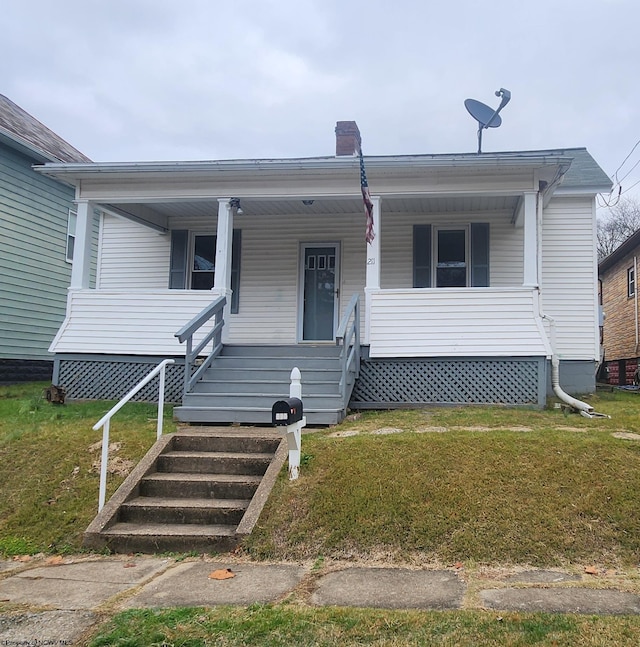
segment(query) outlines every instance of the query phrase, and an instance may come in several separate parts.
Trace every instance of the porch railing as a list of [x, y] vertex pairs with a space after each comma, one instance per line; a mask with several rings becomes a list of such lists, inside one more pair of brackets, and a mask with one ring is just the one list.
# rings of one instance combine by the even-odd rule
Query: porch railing
[[158, 407], [157, 430], [157, 439], [161, 438], [163, 427], [163, 418], [165, 391], [165, 380], [166, 366], [174, 363], [174, 359], [165, 359], [157, 366], [119, 401], [118, 403], [93, 426], [93, 430], [97, 431], [101, 426], [103, 429], [100, 476], [99, 497], [98, 511], [100, 512], [104, 505], [106, 497], [106, 485], [108, 461], [108, 455], [110, 428], [110, 421], [114, 414], [118, 412], [124, 405], [156, 376], [159, 374], [159, 388]]
[[352, 388], [359, 374], [360, 366], [360, 303], [358, 294], [354, 294], [351, 299], [341, 320], [336, 336], [336, 345], [342, 345], [340, 357], [342, 370], [340, 385], [340, 391], [345, 406], [351, 394], [350, 387]]
[[[213, 360], [222, 351], [222, 332], [224, 324], [223, 311], [226, 304], [226, 297], [222, 296], [217, 299], [205, 308], [174, 335], [182, 343], [186, 342], [184, 388], [184, 394], [188, 393], [201, 376], [210, 366]], [[213, 318], [213, 324], [210, 330], [194, 348], [194, 335]], [[196, 365], [196, 361], [203, 349], [212, 342], [212, 350], [192, 375], [193, 369]]]

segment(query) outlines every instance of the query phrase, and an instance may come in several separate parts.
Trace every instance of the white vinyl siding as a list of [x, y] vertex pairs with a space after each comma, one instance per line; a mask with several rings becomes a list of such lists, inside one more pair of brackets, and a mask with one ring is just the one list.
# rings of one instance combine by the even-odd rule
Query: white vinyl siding
[[[359, 292], [364, 306], [365, 256], [364, 217], [359, 213], [352, 216], [299, 217], [294, 230], [291, 216], [271, 216], [267, 219], [244, 216], [235, 217], [234, 228], [242, 231], [239, 314], [230, 314], [226, 343], [242, 343], [291, 344], [297, 341], [299, 242], [325, 241], [329, 230], [333, 240], [341, 243], [340, 315], [354, 292]], [[141, 296], [151, 312], [147, 323], [141, 315], [118, 315], [113, 322], [113, 327], [124, 320], [129, 334], [140, 337], [141, 348], [148, 348], [148, 335], [158, 324], [152, 313], [156, 311], [153, 294], [146, 296], [147, 291], [165, 290], [168, 286], [170, 247], [170, 237], [121, 218], [105, 215], [101, 240], [100, 291], [111, 291], [116, 301], [127, 293]], [[122, 353], [131, 346], [118, 335], [110, 341], [106, 338], [110, 333], [100, 322], [108, 301], [89, 302], [95, 306], [95, 311], [84, 309], [82, 316], [96, 321], [84, 323], [90, 327], [80, 328], [74, 324], [79, 311], [75, 309], [55, 345], [55, 352], [91, 352]], [[216, 297], [209, 291], [168, 290], [157, 297], [167, 310], [172, 334], [198, 312], [182, 310], [182, 293], [195, 294], [201, 310]], [[216, 218], [206, 219], [175, 219], [169, 226], [178, 229], [187, 229], [201, 233], [216, 233]], [[102, 351], [86, 351], [84, 338], [88, 329], [103, 340], [99, 342]], [[167, 342], [167, 352], [175, 346], [172, 340]], [[167, 340], [167, 329], [160, 334]], [[175, 296], [175, 309], [170, 303]]]
[[266, 225], [264, 218], [236, 217], [233, 227], [242, 230], [240, 293], [239, 313], [230, 316], [229, 343], [296, 343], [298, 318], [298, 287], [300, 243], [325, 242], [329, 239], [341, 243], [340, 275], [340, 316], [355, 292], [359, 293], [363, 305], [364, 293], [366, 244], [364, 240], [364, 216], [342, 216], [302, 217], [295, 219], [296, 227], [292, 228], [293, 217], [287, 216], [270, 216]]
[[[62, 353], [113, 354], [163, 356], [179, 356], [185, 354], [185, 344], [180, 344], [174, 335], [177, 331], [211, 302], [216, 296], [210, 292], [178, 290], [171, 290], [141, 293], [98, 290], [72, 291], [69, 296], [68, 315], [50, 348], [51, 352]], [[196, 340], [200, 339], [209, 328], [205, 328]]]
[[497, 287], [522, 286], [523, 277], [523, 230], [512, 225], [510, 221], [511, 214], [501, 213], [490, 213], [419, 216], [412, 214], [385, 214], [383, 208], [381, 228], [382, 233], [381, 270], [381, 285], [382, 289], [409, 288], [413, 287], [413, 224], [430, 224], [434, 226], [449, 226], [454, 227], [471, 223], [490, 223], [490, 252], [490, 285]]
[[101, 251], [98, 270], [98, 288], [106, 290], [160, 290], [168, 288], [168, 281], [170, 254], [170, 237], [144, 226], [120, 217], [104, 214], [101, 233]]
[[546, 356], [549, 352], [542, 324], [537, 312], [537, 292], [528, 288], [435, 288], [412, 290], [390, 290], [373, 293], [371, 309], [370, 357], [409, 357]]
[[599, 354], [596, 251], [595, 238], [595, 210], [593, 198], [564, 198], [558, 197], [553, 199], [545, 210], [543, 218], [542, 267], [542, 283], [541, 288], [543, 311], [555, 320], [555, 351], [561, 359], [582, 360], [595, 360]]

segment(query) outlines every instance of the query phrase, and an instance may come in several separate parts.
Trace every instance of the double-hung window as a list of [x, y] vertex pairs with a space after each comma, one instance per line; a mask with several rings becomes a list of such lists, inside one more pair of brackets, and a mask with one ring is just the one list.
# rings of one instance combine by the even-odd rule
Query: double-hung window
[[635, 272], [635, 266], [627, 269], [627, 297], [631, 297], [635, 296], [636, 287], [635, 285], [636, 281]]
[[417, 288], [432, 287], [446, 288], [455, 287], [489, 287], [489, 223], [472, 223], [468, 225], [453, 226], [423, 225], [414, 225], [413, 236], [413, 286]]
[[[214, 286], [216, 246], [217, 236], [184, 230], [173, 230], [171, 241], [171, 255], [169, 289], [211, 290]], [[232, 254], [231, 287], [232, 292], [231, 303], [231, 312], [235, 314], [239, 311], [240, 264], [241, 252], [241, 230], [233, 230]]]
[[66, 261], [70, 263], [73, 262], [77, 217], [77, 212], [69, 209], [68, 215], [66, 245]]

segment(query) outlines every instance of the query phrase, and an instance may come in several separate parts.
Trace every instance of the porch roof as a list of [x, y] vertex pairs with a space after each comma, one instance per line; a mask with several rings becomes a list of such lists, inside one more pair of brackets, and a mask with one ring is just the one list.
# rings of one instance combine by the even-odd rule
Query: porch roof
[[[401, 174], [420, 169], [457, 169], [469, 172], [475, 169], [482, 172], [503, 168], [534, 168], [557, 167], [563, 178], [563, 187], [595, 187], [599, 190], [607, 190], [611, 184], [609, 179], [585, 148], [568, 148], [531, 151], [514, 151], [490, 153], [458, 153], [376, 156], [365, 157], [368, 174]], [[335, 174], [342, 174], [359, 168], [359, 159], [353, 156], [325, 156], [319, 157], [280, 159], [238, 159], [210, 161], [70, 163], [49, 163], [35, 167], [39, 172], [68, 181], [77, 182], [100, 175], [107, 175], [113, 178], [142, 174], [148, 175], [185, 174], [195, 177], [220, 173], [236, 175], [240, 178], [258, 173], [262, 176], [279, 175], [283, 173], [302, 174], [306, 172]]]

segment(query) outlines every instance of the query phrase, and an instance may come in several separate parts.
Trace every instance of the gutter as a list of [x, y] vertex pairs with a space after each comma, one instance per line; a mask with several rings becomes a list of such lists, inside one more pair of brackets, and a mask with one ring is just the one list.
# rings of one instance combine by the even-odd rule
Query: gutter
[[[38, 172], [52, 176], [109, 174], [124, 173], [209, 172], [234, 171], [290, 171], [340, 170], [359, 169], [359, 158], [348, 156], [335, 157], [243, 160], [154, 162], [135, 162], [127, 163], [117, 162], [95, 163], [48, 163], [43, 166], [33, 167]], [[492, 168], [525, 166], [530, 167], [554, 165], [570, 166], [572, 158], [561, 155], [503, 156], [496, 154], [487, 154], [477, 155], [466, 154], [460, 155], [426, 156], [388, 156], [366, 157], [367, 169], [387, 169], [482, 167]]]

